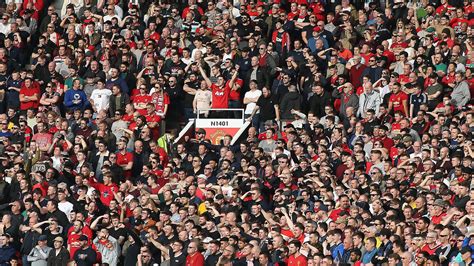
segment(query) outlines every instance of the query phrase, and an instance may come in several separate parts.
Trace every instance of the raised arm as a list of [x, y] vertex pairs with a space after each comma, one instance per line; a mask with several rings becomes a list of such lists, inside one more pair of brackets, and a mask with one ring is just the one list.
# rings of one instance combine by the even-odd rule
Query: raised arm
[[236, 79], [238, 75], [239, 67], [239, 65], [236, 65], [235, 68], [235, 70], [229, 83], [229, 87], [233, 90], [234, 90], [234, 84]]
[[208, 86], [210, 87], [212, 86], [212, 82], [211, 81], [208, 77], [201, 65], [202, 64], [198, 63], [199, 70], [203, 78]]

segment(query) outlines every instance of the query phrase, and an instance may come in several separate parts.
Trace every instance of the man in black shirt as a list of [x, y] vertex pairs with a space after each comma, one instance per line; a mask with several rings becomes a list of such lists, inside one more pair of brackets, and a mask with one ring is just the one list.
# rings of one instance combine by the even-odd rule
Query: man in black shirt
[[220, 242], [216, 240], [213, 240], [209, 242], [208, 252], [210, 253], [206, 256], [205, 261], [205, 266], [210, 266], [217, 265], [218, 260], [221, 255], [220, 251], [219, 253], [220, 247]]
[[168, 258], [170, 262], [170, 266], [178, 266], [183, 265], [186, 263], [186, 259], [187, 255], [186, 252], [183, 252], [184, 243], [182, 241], [178, 240], [173, 240], [170, 245], [170, 248], [166, 247], [159, 242], [153, 239], [150, 239], [152, 244], [161, 251], [166, 261]]
[[251, 121], [253, 116], [255, 115], [258, 110], [260, 110], [259, 121], [259, 131], [264, 131], [264, 125], [265, 121], [270, 120], [280, 120], [280, 113], [278, 104], [275, 98], [271, 93], [270, 89], [264, 87], [262, 90], [262, 94], [257, 101], [257, 105], [254, 109], [251, 116], [246, 120]]
[[92, 265], [96, 263], [97, 255], [96, 251], [91, 248], [88, 244], [88, 237], [84, 235], [80, 236], [79, 240], [81, 243], [81, 249], [77, 250], [74, 256], [74, 261], [76, 262], [77, 266], [87, 266]]
[[69, 224], [69, 221], [65, 213], [59, 210], [58, 207], [58, 203], [56, 200], [52, 199], [50, 200], [49, 200], [46, 207], [47, 207], [48, 212], [46, 216], [46, 219], [53, 218], [53, 217], [56, 218], [59, 224], [60, 225], [64, 228], [68, 228]]

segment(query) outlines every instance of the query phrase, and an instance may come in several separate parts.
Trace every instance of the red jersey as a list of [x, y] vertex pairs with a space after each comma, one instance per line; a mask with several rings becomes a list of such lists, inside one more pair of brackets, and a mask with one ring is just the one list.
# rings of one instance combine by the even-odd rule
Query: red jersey
[[218, 87], [215, 83], [211, 85], [212, 97], [212, 108], [221, 108], [223, 109], [228, 108], [229, 95], [230, 91], [230, 86], [226, 85], [222, 88]]
[[[240, 100], [240, 88], [242, 88], [243, 84], [243, 80], [238, 78], [237, 78], [234, 83], [234, 86], [238, 86], [239, 89], [236, 90], [232, 90], [232, 87], [229, 94], [229, 100], [238, 101]], [[227, 87], [230, 82], [230, 80], [226, 82], [226, 85]]]
[[19, 94], [21, 95], [28, 96], [32, 96], [36, 95], [37, 97], [37, 101], [20, 102], [20, 109], [23, 110], [32, 109], [30, 108], [36, 109], [39, 107], [40, 91], [39, 87], [33, 85], [32, 83], [31, 87], [27, 88], [23, 83], [20, 90]]
[[430, 255], [434, 255], [436, 251], [440, 246], [441, 245], [437, 245], [433, 248], [432, 248], [427, 244], [426, 244], [422, 247], [421, 251], [425, 251]]
[[345, 209], [339, 208], [340, 209], [335, 209], [330, 213], [329, 218], [330, 218], [335, 221], [340, 217], [341, 212], [345, 212], [349, 213], [349, 209]]
[[[116, 154], [117, 158], [117, 164], [120, 166], [124, 166], [128, 164], [129, 162], [133, 162], [133, 155], [131, 152], [127, 152], [124, 154], [123, 155], [120, 151]], [[131, 170], [124, 170], [124, 176], [128, 178], [132, 177], [131, 176]]]
[[150, 35], [150, 39], [155, 40], [153, 41], [158, 42], [160, 39], [160, 34], [156, 32], [154, 32]]
[[[78, 250], [81, 248], [81, 244], [79, 240], [80, 236], [85, 235], [88, 237], [88, 242], [89, 246], [91, 244], [92, 234], [86, 234], [83, 232], [79, 234], [74, 233], [70, 232], [68, 232], [67, 242], [68, 246], [68, 249], [70, 253], [70, 258], [73, 259], [76, 252]], [[73, 227], [70, 228], [73, 229]]]
[[405, 113], [403, 102], [404, 100], [407, 104], [408, 97], [406, 93], [402, 91], [399, 91], [399, 92], [390, 96], [389, 101], [392, 102], [394, 111], [401, 111], [401, 112], [406, 115], [404, 116], [409, 115]]
[[395, 42], [389, 47], [393, 50], [394, 49], [403, 49], [408, 47], [408, 44], [405, 42]]
[[124, 115], [122, 119], [123, 120], [127, 122], [131, 122], [134, 118], [133, 113], [131, 114], [124, 114]]
[[299, 12], [298, 11], [296, 12], [292, 12], [288, 13], [287, 18], [288, 16], [288, 20], [294, 20], [295, 17], [299, 16]]
[[438, 216], [433, 216], [431, 219], [432, 223], [435, 225], [436, 225], [440, 224], [445, 216], [447, 216], [447, 213], [443, 213]]
[[393, 131], [397, 133], [399, 133], [400, 129], [401, 131], [401, 127], [400, 123], [395, 122], [395, 123], [392, 124], [392, 129], [391, 127], [392, 131]]
[[145, 115], [147, 123], [156, 122], [157, 122], [157, 123], [161, 121], [161, 117], [155, 113], [151, 113], [153, 114], [147, 114]]
[[[140, 104], [141, 103], [146, 105], [147, 104], [152, 102], [152, 96], [146, 94], [144, 95], [139, 95], [141, 94], [134, 96], [133, 100], [133, 104], [134, 103]], [[146, 108], [142, 108], [144, 109], [136, 109], [140, 114], [141, 115], [146, 115]]]
[[442, 5], [441, 5], [437, 8], [436, 9], [436, 14], [443, 15], [449, 10], [453, 8], [452, 6], [447, 3]]
[[186, 258], [186, 266], [203, 266], [204, 264], [204, 257], [200, 252], [196, 251], [197, 252], [192, 255], [188, 255]]
[[24, 130], [25, 140], [28, 143], [30, 143], [32, 136], [32, 132], [33, 132], [31, 128], [27, 126], [26, 126]]
[[289, 238], [293, 238], [295, 237], [293, 232], [292, 231], [288, 229], [284, 229], [282, 228], [280, 232], [281, 234], [281, 235], [285, 236]]
[[93, 187], [100, 192], [100, 199], [102, 203], [106, 206], [109, 206], [112, 199], [113, 200], [114, 198], [114, 193], [112, 192], [118, 192], [118, 186], [114, 183], [107, 185], [100, 183], [96, 183], [92, 180], [90, 180], [91, 186]]
[[394, 146], [394, 142], [393, 139], [392, 139], [388, 137], [385, 137], [382, 139], [379, 140], [382, 142], [383, 147], [387, 149], [388, 150], [389, 150]]
[[306, 257], [302, 255], [295, 257], [295, 255], [290, 255], [288, 258], [287, 265], [290, 266], [306, 266], [308, 264], [307, 261]]
[[408, 83], [409, 83], [409, 76], [404, 74], [401, 74], [399, 77], [398, 82], [403, 83], [401, 84]]
[[454, 73], [451, 73], [447, 75], [442, 78], [442, 84], [446, 85], [450, 83], [455, 83], [455, 77]]

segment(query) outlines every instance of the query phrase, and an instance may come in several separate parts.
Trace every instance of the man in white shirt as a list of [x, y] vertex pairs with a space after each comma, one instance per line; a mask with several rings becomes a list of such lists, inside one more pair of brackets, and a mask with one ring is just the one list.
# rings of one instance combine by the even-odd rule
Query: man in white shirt
[[70, 215], [74, 207], [74, 206], [71, 202], [67, 201], [67, 196], [66, 192], [67, 190], [62, 189], [58, 189], [58, 209], [66, 214], [66, 215], [69, 220], [71, 219]]
[[3, 33], [7, 37], [10, 32], [10, 22], [9, 24], [10, 17], [8, 13], [4, 13], [2, 16], [2, 19], [0, 23], [0, 33]]
[[92, 92], [90, 99], [89, 99], [93, 108], [96, 113], [100, 112], [102, 110], [108, 110], [109, 106], [109, 99], [112, 94], [111, 90], [110, 90], [105, 87], [105, 81], [100, 79], [97, 83], [96, 88]]
[[[246, 92], [244, 96], [243, 103], [246, 105], [245, 112], [246, 117], [250, 116], [255, 108], [259, 97], [262, 95], [262, 91], [257, 89], [257, 81], [255, 80], [251, 80], [249, 84], [249, 86], [250, 90]], [[258, 110], [257, 113], [259, 112]]]

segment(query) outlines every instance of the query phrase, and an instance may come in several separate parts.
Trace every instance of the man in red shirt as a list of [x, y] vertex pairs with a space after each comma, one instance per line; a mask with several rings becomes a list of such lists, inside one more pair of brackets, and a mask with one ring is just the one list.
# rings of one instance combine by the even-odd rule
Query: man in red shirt
[[204, 264], [204, 257], [199, 251], [197, 247], [197, 243], [193, 242], [192, 242], [188, 244], [187, 250], [188, 254], [186, 258], [186, 266], [203, 266]]
[[425, 251], [430, 255], [434, 255], [439, 247], [440, 247], [440, 245], [438, 241], [438, 233], [435, 231], [429, 231], [426, 237], [426, 243], [421, 249], [422, 252]]
[[117, 164], [123, 169], [124, 173], [124, 177], [129, 178], [131, 177], [131, 170], [133, 166], [133, 153], [129, 152], [128, 153], [126, 149], [127, 145], [126, 141], [120, 140], [117, 145], [118, 152], [117, 153]]
[[349, 197], [346, 195], [341, 195], [339, 199], [339, 208], [337, 209], [332, 210], [329, 216], [329, 217], [335, 221], [336, 220], [341, 216], [340, 214], [344, 212], [349, 213], [349, 209], [350, 205]]
[[45, 126], [43, 122], [39, 122], [37, 125], [38, 133], [34, 134], [32, 138], [32, 140], [36, 141], [40, 150], [44, 152], [47, 152], [52, 144], [53, 140], [53, 135], [48, 132], [45, 130]]
[[[229, 106], [229, 96], [231, 89], [235, 91], [234, 83], [237, 77], [238, 73], [238, 69], [234, 72], [230, 81], [227, 85], [223, 76], [219, 76], [217, 79], [217, 83], [212, 83], [205, 72], [199, 63], [199, 69], [201, 74], [203, 78], [211, 89], [212, 93], [212, 104], [211, 108], [216, 109], [227, 109]], [[224, 117], [225, 113], [221, 112], [214, 112], [214, 117]]]
[[389, 99], [389, 104], [388, 109], [389, 113], [391, 112], [399, 111], [402, 112], [406, 117], [408, 114], [408, 97], [406, 93], [400, 90], [401, 86], [399, 82], [395, 82], [392, 86], [392, 94]]
[[146, 108], [147, 104], [152, 102], [152, 96], [150, 96], [147, 92], [146, 85], [142, 84], [139, 88], [139, 94], [134, 96], [132, 101], [135, 109], [137, 111], [142, 115], [146, 115], [147, 111]]
[[[153, 140], [157, 140], [159, 137], [159, 123], [162, 119], [162, 118], [156, 110], [155, 112], [155, 105], [152, 103], [148, 103], [147, 106], [146, 111], [147, 109], [147, 114], [145, 115], [147, 123], [147, 125], [150, 129], [152, 132]], [[168, 104], [169, 102], [169, 97], [168, 99]]]
[[431, 218], [432, 223], [436, 225], [441, 223], [445, 216], [447, 216], [447, 213], [445, 212], [445, 208], [449, 206], [447, 204], [444, 200], [440, 199], [436, 199], [434, 203], [432, 208], [429, 210]]
[[33, 109], [37, 109], [39, 105], [40, 95], [40, 91], [39, 87], [34, 85], [31, 78], [30, 77], [26, 77], [26, 78], [22, 85], [19, 93], [20, 105], [20, 109], [24, 111], [31, 108]]
[[292, 240], [288, 246], [289, 251], [289, 255], [287, 263], [288, 266], [303, 266], [307, 265], [307, 261], [306, 257], [300, 254], [299, 251], [301, 244], [298, 240]]
[[112, 181], [112, 176], [109, 174], [107, 174], [103, 176], [103, 185], [102, 183], [98, 183], [94, 180], [89, 181], [92, 187], [99, 191], [100, 195], [100, 199], [102, 203], [106, 206], [109, 206], [111, 201], [115, 199], [114, 194], [115, 193], [119, 191], [118, 186], [114, 183]]
[[[85, 232], [84, 222], [77, 220], [73, 222], [73, 226], [68, 230], [67, 239], [67, 247], [70, 253], [70, 258], [73, 259], [76, 252], [76, 251], [81, 248], [80, 237], [84, 235], [88, 237], [88, 239], [92, 239], [92, 233], [89, 228], [89, 232]], [[89, 243], [90, 245], [90, 240]]]

